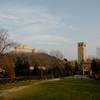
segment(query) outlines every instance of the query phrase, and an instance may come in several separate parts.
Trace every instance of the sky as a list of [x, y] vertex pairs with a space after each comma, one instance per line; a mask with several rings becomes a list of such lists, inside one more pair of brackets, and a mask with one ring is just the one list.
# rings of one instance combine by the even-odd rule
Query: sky
[[96, 48], [100, 46], [100, 0], [0, 0], [0, 29], [5, 29], [9, 32], [11, 39], [19, 43], [26, 44], [34, 48], [46, 50], [44, 51], [49, 52], [53, 50], [57, 50], [61, 51], [66, 58], [71, 59], [77, 59], [77, 43], [82, 41], [86, 43], [87, 45], [88, 51], [88, 55], [91, 56], [95, 56], [96, 54]]

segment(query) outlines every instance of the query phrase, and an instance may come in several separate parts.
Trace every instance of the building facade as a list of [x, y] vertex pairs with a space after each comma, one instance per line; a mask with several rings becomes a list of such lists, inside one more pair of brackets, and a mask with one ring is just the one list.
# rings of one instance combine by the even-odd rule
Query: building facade
[[35, 50], [34, 49], [26, 45], [20, 44], [22, 45], [18, 45], [15, 49], [15, 52], [20, 53], [20, 52], [25, 53], [31, 53]]
[[82, 66], [82, 69], [83, 75], [87, 75], [91, 76], [92, 74], [91, 65], [91, 61], [87, 60], [86, 62], [83, 62], [81, 66]]
[[17, 46], [16, 45], [14, 52], [19, 53], [35, 53], [44, 52], [44, 50], [38, 49], [33, 48], [27, 45], [21, 44]]

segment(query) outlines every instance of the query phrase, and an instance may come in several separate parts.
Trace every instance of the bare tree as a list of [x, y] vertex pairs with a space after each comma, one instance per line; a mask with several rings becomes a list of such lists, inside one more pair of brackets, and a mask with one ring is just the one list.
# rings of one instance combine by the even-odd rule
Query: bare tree
[[59, 59], [62, 59], [63, 58], [63, 54], [59, 51], [58, 50], [54, 50], [50, 52], [50, 55], [55, 57]]
[[12, 60], [14, 60], [10, 53], [7, 52], [10, 51], [12, 47], [14, 47], [16, 43], [12, 42], [12, 41], [9, 36], [8, 33], [8, 31], [4, 29], [1, 29], [0, 32], [0, 62], [1, 66], [0, 67], [1, 69], [5, 69], [7, 71], [9, 78], [13, 78], [14, 76], [14, 61]]
[[8, 31], [4, 29], [1, 29], [0, 32], [0, 52], [1, 54], [7, 52], [8, 50], [9, 49], [15, 45], [15, 43], [10, 40], [8, 33]]

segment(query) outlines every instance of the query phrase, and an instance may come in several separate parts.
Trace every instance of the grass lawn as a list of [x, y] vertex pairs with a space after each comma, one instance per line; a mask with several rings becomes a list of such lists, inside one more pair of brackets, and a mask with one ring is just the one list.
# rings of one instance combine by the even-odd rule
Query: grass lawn
[[8, 93], [6, 97], [1, 96], [0, 100], [100, 100], [100, 81], [92, 80], [86, 80], [70, 79], [65, 79], [67, 80], [52, 81], [46, 82], [42, 82], [38, 84], [33, 84], [36, 82], [31, 83], [28, 88], [25, 88], [21, 90]]

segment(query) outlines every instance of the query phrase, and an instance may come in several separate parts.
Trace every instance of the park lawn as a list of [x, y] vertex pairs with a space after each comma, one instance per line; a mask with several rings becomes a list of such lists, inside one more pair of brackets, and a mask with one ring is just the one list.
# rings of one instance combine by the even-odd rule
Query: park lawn
[[[65, 79], [67, 80], [51, 81], [42, 82], [38, 84], [32, 84], [27, 88], [13, 93], [10, 95], [9, 93], [9, 97], [7, 97], [7, 100], [100, 100], [100, 81], [92, 80], [86, 80], [70, 79]], [[6, 100], [6, 98], [4, 98], [5, 100]], [[1, 99], [3, 100], [3, 98]]]

